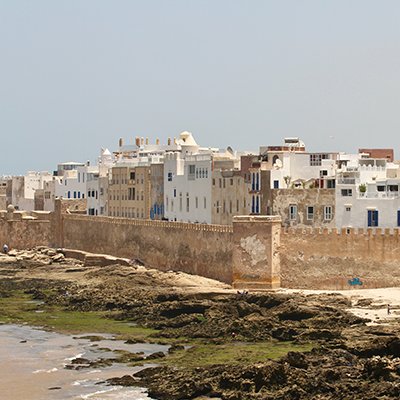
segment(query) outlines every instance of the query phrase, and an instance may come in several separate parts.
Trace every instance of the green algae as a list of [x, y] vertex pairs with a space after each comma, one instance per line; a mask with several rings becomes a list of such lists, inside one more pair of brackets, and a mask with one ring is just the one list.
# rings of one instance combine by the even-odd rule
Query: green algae
[[111, 312], [95, 311], [88, 311], [90, 312], [64, 310], [63, 307], [47, 305], [39, 301], [34, 301], [31, 296], [20, 291], [14, 291], [6, 297], [4, 296], [0, 298], [0, 322], [5, 323], [26, 324], [62, 333], [74, 334], [89, 333], [106, 333], [115, 335], [121, 339], [128, 339], [136, 341], [149, 341], [149, 337], [153, 334], [157, 333], [157, 330], [130, 324], [126, 321], [114, 320]]

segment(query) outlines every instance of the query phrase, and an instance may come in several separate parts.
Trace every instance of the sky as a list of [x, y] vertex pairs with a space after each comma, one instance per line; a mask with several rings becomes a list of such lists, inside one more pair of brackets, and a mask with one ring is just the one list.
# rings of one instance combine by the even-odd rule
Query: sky
[[185, 130], [191, 131], [200, 146], [257, 151], [260, 145], [280, 145], [285, 137], [301, 137], [309, 151], [336, 151], [355, 152], [361, 147], [392, 147], [400, 159], [400, 2], [396, 0], [259, 0], [34, 0], [0, 0], [0, 174], [23, 174], [28, 170], [55, 170], [57, 162], [95, 160], [102, 146], [116, 151], [120, 137], [131, 144], [135, 136], [148, 137], [152, 143], [157, 137], [163, 142]]

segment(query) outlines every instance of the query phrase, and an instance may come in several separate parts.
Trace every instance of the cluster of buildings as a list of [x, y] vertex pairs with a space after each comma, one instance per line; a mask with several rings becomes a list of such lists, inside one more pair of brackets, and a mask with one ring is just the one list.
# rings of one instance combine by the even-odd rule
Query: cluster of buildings
[[167, 144], [160, 144], [158, 139], [151, 145], [147, 139], [136, 137], [134, 144], [126, 144], [120, 139], [118, 149], [112, 153], [103, 148], [96, 164], [71, 162], [59, 164], [54, 172], [29, 172], [24, 176], [0, 177], [0, 209], [5, 209], [10, 203], [20, 210], [54, 210], [55, 198], [61, 198], [69, 205], [68, 212], [84, 213], [88, 215], [212, 224], [231, 224], [234, 215], [280, 215], [284, 226], [340, 228], [365, 228], [372, 227], [395, 228], [400, 226], [400, 163], [394, 161], [393, 149], [360, 149], [355, 155], [338, 152], [318, 153], [307, 152], [304, 143], [298, 138], [286, 138], [280, 146], [261, 146], [257, 154], [234, 151], [230, 146], [225, 150], [199, 146], [190, 132], [182, 132], [178, 138], [168, 139]]

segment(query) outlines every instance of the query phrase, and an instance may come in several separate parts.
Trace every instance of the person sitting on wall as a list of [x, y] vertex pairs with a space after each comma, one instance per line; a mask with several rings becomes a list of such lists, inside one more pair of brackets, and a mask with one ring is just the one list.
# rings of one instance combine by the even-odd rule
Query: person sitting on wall
[[8, 253], [9, 249], [8, 245], [6, 244], [4, 244], [3, 247], [3, 253], [6, 254]]

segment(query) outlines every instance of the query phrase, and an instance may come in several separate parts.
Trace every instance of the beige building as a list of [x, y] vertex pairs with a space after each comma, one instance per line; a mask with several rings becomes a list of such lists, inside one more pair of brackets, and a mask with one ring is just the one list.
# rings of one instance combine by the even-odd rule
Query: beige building
[[8, 197], [11, 186], [11, 181], [12, 183], [11, 177], [4, 177], [0, 178], [0, 210], [6, 210], [10, 200]]
[[233, 216], [240, 215], [249, 215], [249, 202], [250, 198], [249, 193], [249, 186], [240, 170], [214, 170], [212, 176], [212, 197], [214, 206], [212, 210], [212, 223], [220, 225], [231, 225]]
[[297, 189], [276, 189], [270, 191], [273, 216], [278, 214], [281, 218], [283, 226], [311, 227], [320, 228], [335, 228], [335, 189], [303, 188]]
[[249, 215], [250, 211], [250, 184], [249, 175], [247, 169], [247, 163], [242, 163], [239, 157], [231, 155], [227, 152], [225, 157], [218, 156], [214, 158], [212, 174], [212, 223], [220, 225], [231, 225], [233, 216], [240, 215]]
[[162, 219], [163, 215], [163, 166], [158, 164], [146, 165], [139, 165], [131, 163], [122, 163], [115, 166], [111, 169], [108, 192], [108, 215], [117, 217], [147, 219]]

